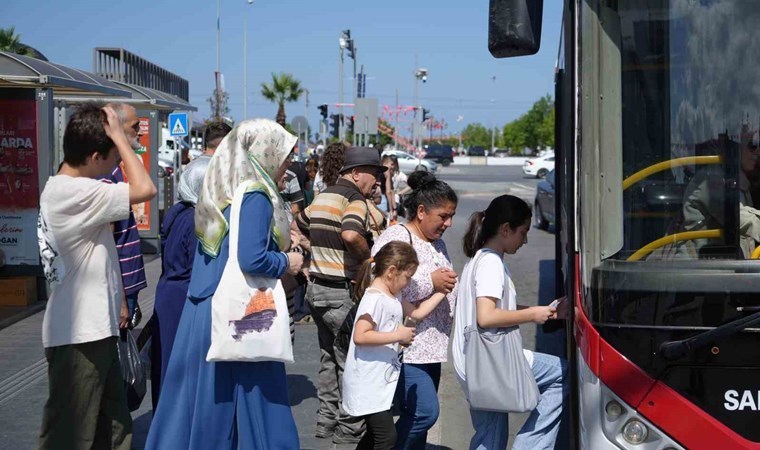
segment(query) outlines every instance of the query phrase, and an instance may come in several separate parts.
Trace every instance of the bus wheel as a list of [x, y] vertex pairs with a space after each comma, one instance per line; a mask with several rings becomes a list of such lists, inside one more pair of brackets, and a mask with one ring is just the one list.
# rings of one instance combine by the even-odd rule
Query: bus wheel
[[537, 228], [541, 230], [548, 230], [549, 226], [549, 222], [544, 218], [541, 208], [538, 202], [536, 202], [534, 208], [534, 221]]

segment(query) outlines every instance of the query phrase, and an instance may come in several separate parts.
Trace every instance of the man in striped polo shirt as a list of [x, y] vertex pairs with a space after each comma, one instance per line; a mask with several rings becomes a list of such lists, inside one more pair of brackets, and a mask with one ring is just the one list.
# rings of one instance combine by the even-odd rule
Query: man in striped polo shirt
[[363, 421], [351, 417], [342, 410], [340, 393], [346, 353], [335, 345], [335, 338], [353, 304], [353, 283], [361, 263], [370, 257], [370, 249], [367, 238], [370, 232], [366, 199], [372, 192], [377, 183], [377, 175], [388, 169], [381, 164], [377, 149], [362, 147], [351, 147], [346, 151], [345, 161], [336, 184], [327, 188], [298, 216], [297, 223], [302, 233], [309, 238], [311, 246], [310, 280], [307, 290], [306, 299], [317, 327], [321, 356], [318, 389], [320, 405], [317, 418], [316, 436], [323, 438], [333, 437], [333, 443], [358, 443], [363, 431]]
[[[113, 233], [119, 260], [123, 286], [129, 312], [130, 323], [128, 327], [133, 328], [139, 324], [142, 315], [137, 302], [139, 291], [147, 287], [147, 283], [139, 233], [135, 216], [130, 207], [129, 218], [112, 223]], [[135, 108], [130, 105], [119, 103], [112, 103], [107, 106], [112, 107], [117, 114], [132, 149], [136, 151], [142, 148], [139, 139], [142, 133]], [[114, 168], [110, 176], [100, 179], [106, 183], [121, 183], [126, 181], [120, 164]]]

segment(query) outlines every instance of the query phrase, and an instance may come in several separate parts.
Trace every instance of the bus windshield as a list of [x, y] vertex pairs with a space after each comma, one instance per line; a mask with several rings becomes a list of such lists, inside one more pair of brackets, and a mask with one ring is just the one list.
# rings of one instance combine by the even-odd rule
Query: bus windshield
[[760, 67], [756, 66], [760, 55], [760, 9], [753, 0], [628, 0], [611, 3], [620, 20], [622, 143], [624, 226], [624, 246], [612, 259], [640, 261], [646, 260], [749, 259], [760, 254], [760, 168], [758, 144], [760, 121]]

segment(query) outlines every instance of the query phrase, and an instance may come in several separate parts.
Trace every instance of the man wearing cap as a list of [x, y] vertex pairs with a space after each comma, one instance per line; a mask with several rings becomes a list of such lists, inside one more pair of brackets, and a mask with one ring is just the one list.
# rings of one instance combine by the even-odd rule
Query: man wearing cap
[[318, 390], [320, 405], [317, 418], [316, 436], [322, 438], [333, 437], [333, 443], [355, 443], [359, 441], [363, 427], [361, 420], [349, 416], [341, 408], [341, 383], [346, 356], [345, 352], [335, 345], [335, 337], [354, 303], [352, 297], [353, 283], [361, 263], [370, 257], [370, 248], [367, 238], [370, 234], [369, 215], [366, 199], [372, 192], [377, 183], [377, 175], [388, 169], [381, 164], [377, 149], [362, 147], [351, 147], [346, 151], [345, 161], [336, 184], [327, 188], [297, 217], [297, 223], [302, 233], [310, 239], [312, 252], [309, 281], [306, 296], [314, 321], [317, 326], [321, 356]]

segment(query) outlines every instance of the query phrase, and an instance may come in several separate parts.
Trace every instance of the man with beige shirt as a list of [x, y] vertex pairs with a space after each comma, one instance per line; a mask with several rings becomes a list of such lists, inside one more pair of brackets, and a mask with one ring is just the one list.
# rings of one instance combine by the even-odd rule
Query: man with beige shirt
[[[41, 196], [38, 235], [41, 258], [51, 290], [43, 323], [42, 335], [48, 367], [49, 397], [44, 409], [39, 448], [130, 448], [132, 423], [126, 400], [117, 351], [118, 328], [126, 328], [128, 320], [127, 305], [124, 301], [117, 252], [109, 223], [128, 218], [131, 204], [144, 202], [155, 196], [156, 189], [144, 167], [132, 149], [117, 115], [112, 108], [86, 102], [72, 116], [63, 135], [64, 162], [58, 174], [49, 179]], [[129, 183], [105, 184], [96, 179], [112, 172], [119, 160], [123, 161], [124, 171]]]

